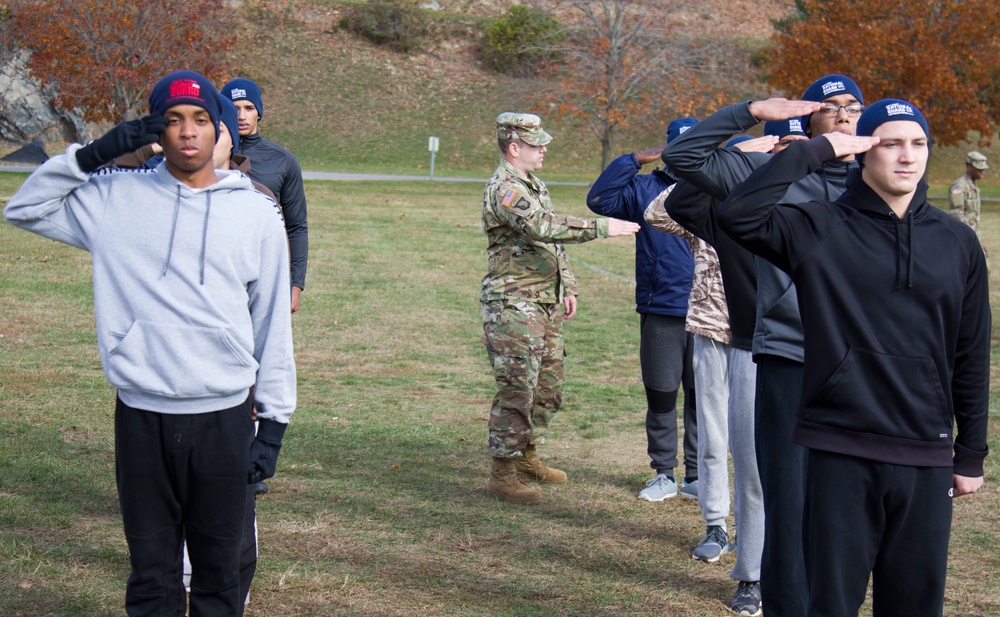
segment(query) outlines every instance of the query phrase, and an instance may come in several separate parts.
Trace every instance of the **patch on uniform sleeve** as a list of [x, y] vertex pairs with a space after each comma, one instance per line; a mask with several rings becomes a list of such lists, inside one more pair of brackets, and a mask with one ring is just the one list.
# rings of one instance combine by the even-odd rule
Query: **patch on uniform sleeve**
[[518, 192], [513, 188], [507, 190], [502, 199], [501, 204], [505, 207], [510, 207], [511, 204], [518, 195]]
[[526, 197], [522, 197], [514, 204], [513, 208], [519, 210], [526, 211], [531, 208], [531, 203]]
[[954, 195], [958, 195], [963, 193], [964, 192], [963, 189], [959, 188], [955, 189], [953, 189], [951, 193]]

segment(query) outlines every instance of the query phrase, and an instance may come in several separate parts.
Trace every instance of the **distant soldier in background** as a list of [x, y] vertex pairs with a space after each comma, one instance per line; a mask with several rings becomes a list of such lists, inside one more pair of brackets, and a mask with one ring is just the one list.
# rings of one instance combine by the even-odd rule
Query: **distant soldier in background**
[[[976, 233], [982, 243], [979, 228], [981, 209], [980, 191], [977, 182], [984, 176], [988, 166], [987, 157], [978, 151], [970, 151], [965, 158], [966, 173], [952, 184], [949, 191], [950, 214], [970, 226]], [[984, 245], [983, 250], [987, 252]]]
[[508, 502], [530, 504], [541, 502], [542, 492], [523, 483], [523, 479], [556, 484], [567, 481], [565, 472], [545, 466], [536, 449], [561, 404], [564, 381], [564, 343], [561, 323], [577, 314], [576, 282], [563, 244], [637, 233], [639, 224], [615, 219], [582, 218], [558, 215], [553, 211], [547, 186], [532, 173], [541, 169], [551, 136], [542, 129], [539, 116], [505, 112], [496, 119], [496, 135], [503, 159], [484, 190], [483, 226], [488, 238], [488, 273], [483, 279], [481, 297], [484, 330], [481, 340], [486, 347], [498, 388], [489, 416], [487, 448], [493, 462], [487, 486], [488, 494]]

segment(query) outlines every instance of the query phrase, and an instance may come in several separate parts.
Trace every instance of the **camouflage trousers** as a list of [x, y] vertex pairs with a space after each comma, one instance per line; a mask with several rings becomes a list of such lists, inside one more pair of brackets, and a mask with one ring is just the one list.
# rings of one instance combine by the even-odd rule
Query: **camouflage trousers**
[[487, 450], [491, 457], [509, 458], [519, 456], [527, 445], [541, 443], [553, 417], [561, 406], [564, 383], [564, 342], [562, 330], [563, 312], [560, 304], [544, 304], [509, 300], [482, 303], [483, 331], [482, 342], [486, 347], [498, 390], [493, 400], [489, 418]]

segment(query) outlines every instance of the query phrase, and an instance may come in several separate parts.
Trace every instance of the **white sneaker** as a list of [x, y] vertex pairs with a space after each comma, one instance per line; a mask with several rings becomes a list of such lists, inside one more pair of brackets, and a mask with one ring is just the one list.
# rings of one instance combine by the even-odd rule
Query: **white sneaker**
[[670, 477], [664, 474], [658, 474], [656, 477], [646, 483], [646, 488], [641, 491], [636, 498], [651, 502], [656, 502], [675, 497], [678, 491], [675, 481]]

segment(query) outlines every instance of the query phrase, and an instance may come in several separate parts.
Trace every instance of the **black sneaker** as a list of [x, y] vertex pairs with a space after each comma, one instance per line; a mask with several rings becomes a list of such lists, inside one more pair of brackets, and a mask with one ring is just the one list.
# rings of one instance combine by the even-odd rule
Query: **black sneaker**
[[740, 581], [737, 590], [730, 603], [730, 610], [739, 615], [743, 615], [753, 617], [759, 617], [762, 613], [761, 595], [759, 582]]

